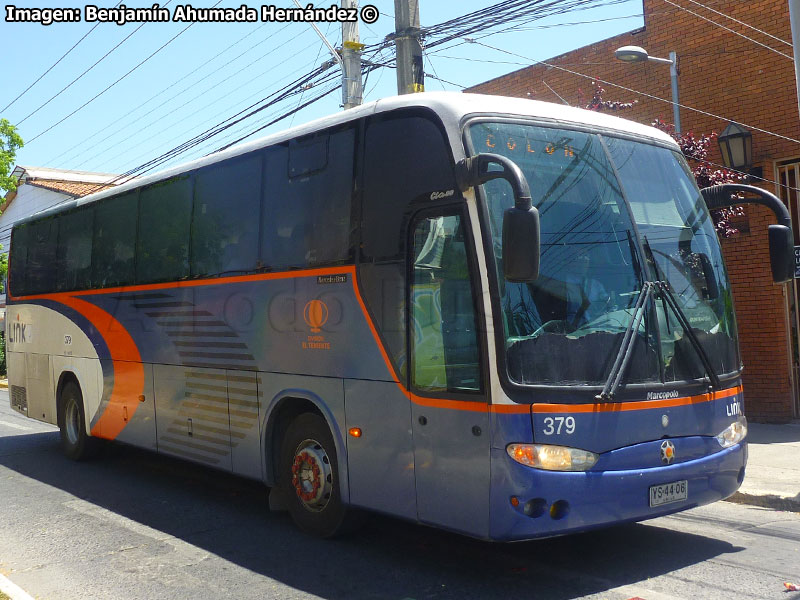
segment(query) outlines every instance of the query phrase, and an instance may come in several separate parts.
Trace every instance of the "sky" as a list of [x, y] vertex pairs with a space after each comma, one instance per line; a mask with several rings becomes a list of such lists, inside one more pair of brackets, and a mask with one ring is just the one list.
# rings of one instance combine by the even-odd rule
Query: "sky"
[[[81, 22], [50, 24], [7, 22], [7, 11], [0, 19], [0, 36], [4, 49], [4, 74], [0, 83], [0, 116], [16, 126], [26, 145], [17, 152], [16, 164], [119, 174], [134, 169], [253, 105], [331, 58], [321, 40], [308, 23], [194, 23], [158, 22], [119, 24], [85, 22], [83, 4], [67, 1], [34, 3], [22, 0], [13, 5], [22, 8], [80, 8]], [[568, 12], [515, 26], [511, 31], [489, 31], [483, 42], [539, 61], [642, 26], [642, 0], [597, 0], [605, 6]], [[527, 66], [527, 61], [460, 39], [430, 49], [425, 55], [426, 91], [459, 90]], [[279, 115], [294, 109], [328, 88], [341, 87], [338, 73], [330, 83], [294, 95], [160, 165], [159, 169], [202, 157], [258, 129]], [[493, 0], [420, 0], [420, 20], [423, 28], [490, 6]], [[249, 140], [343, 110], [340, 89], [262, 131]], [[376, 44], [395, 29], [393, 0], [359, 0], [361, 8], [371, 3], [381, 12], [373, 24], [360, 23], [361, 43]], [[396, 94], [396, 70], [382, 66], [371, 73], [365, 83], [365, 103]], [[341, 45], [341, 24], [320, 22], [316, 24], [334, 46]], [[218, 7], [253, 7], [260, 11], [262, 4], [249, 0], [220, 0]], [[161, 1], [172, 12], [183, 0]], [[127, 7], [150, 7], [152, 2], [130, 1]], [[211, 7], [216, 0], [199, 0], [193, 7]], [[113, 7], [117, 0], [99, 0], [98, 7]], [[275, 7], [293, 7], [291, 0], [277, 0]], [[315, 3], [316, 7], [329, 8], [334, 0]]]

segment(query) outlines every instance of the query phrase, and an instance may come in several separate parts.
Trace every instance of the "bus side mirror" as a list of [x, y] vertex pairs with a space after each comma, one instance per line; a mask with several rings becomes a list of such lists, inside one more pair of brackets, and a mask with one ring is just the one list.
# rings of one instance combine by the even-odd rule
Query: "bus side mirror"
[[793, 234], [791, 228], [783, 225], [769, 225], [768, 229], [770, 261], [773, 278], [774, 283], [784, 283], [790, 281], [794, 278], [795, 264], [793, 238]]
[[[511, 160], [501, 155], [486, 153], [460, 160], [456, 166], [456, 177], [459, 187], [462, 192], [474, 186], [480, 185], [494, 179], [502, 178], [510, 184], [514, 193], [515, 206], [504, 212], [502, 240], [503, 244], [502, 255], [504, 276], [506, 280], [513, 282], [532, 282], [538, 278], [540, 257], [540, 228], [538, 211], [532, 204], [529, 186], [522, 170]], [[490, 166], [496, 166], [500, 169], [489, 170]]]
[[[775, 215], [778, 221], [778, 225], [769, 225], [768, 232], [770, 251], [770, 261], [773, 279], [774, 283], [785, 283], [794, 279], [794, 250], [790, 216], [788, 210], [783, 202], [771, 193], [756, 187], [742, 184], [722, 184], [702, 189], [701, 193], [709, 209], [723, 208], [748, 203], [760, 204], [769, 208]], [[743, 192], [757, 196], [757, 198], [732, 198], [732, 194]]]

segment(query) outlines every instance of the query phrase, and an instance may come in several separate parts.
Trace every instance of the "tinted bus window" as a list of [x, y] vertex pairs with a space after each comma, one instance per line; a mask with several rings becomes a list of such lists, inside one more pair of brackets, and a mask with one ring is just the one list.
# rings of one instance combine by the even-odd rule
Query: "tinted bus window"
[[[298, 143], [298, 149], [294, 151], [294, 144], [270, 148], [266, 154], [266, 167], [263, 187], [264, 193], [262, 262], [269, 268], [277, 270], [295, 267], [305, 267], [346, 261], [350, 256], [351, 199], [353, 184], [354, 131], [349, 129]], [[291, 171], [302, 174], [295, 177], [290, 176]], [[322, 154], [327, 153], [327, 158], [323, 163]]]
[[382, 258], [403, 257], [409, 205], [416, 200], [430, 201], [431, 192], [457, 190], [451, 152], [443, 133], [431, 120], [415, 116], [370, 123], [367, 128], [365, 146], [365, 169], [363, 214], [364, 226], [362, 235], [363, 253], [366, 257]]
[[26, 278], [26, 293], [31, 294], [44, 293], [54, 291], [56, 270], [56, 253], [58, 230], [58, 220], [54, 217], [29, 224], [27, 261], [25, 270]]
[[412, 205], [415, 200], [430, 202], [430, 194], [434, 191], [456, 190], [451, 153], [444, 134], [431, 120], [416, 116], [384, 120], [372, 120], [367, 127], [364, 154], [362, 252], [359, 270], [365, 300], [391, 353], [400, 379], [404, 378], [406, 366], [405, 300], [406, 282], [405, 245], [411, 213], [421, 205]]
[[91, 284], [93, 213], [92, 208], [84, 209], [64, 214], [59, 217], [59, 233], [57, 254], [58, 260], [57, 287], [58, 291], [64, 291], [89, 288]]
[[136, 272], [136, 283], [143, 283], [176, 280], [189, 277], [189, 245], [192, 208], [192, 179], [188, 176], [181, 176], [141, 189], [137, 249]]
[[29, 225], [22, 225], [14, 228], [12, 234], [10, 253], [9, 274], [8, 279], [11, 293], [15, 296], [23, 295], [26, 293], [25, 270], [27, 259], [27, 242]]
[[195, 203], [192, 234], [192, 276], [211, 275], [234, 271], [249, 271], [257, 268], [258, 254], [261, 178], [261, 155], [242, 159], [237, 159], [205, 168], [195, 176]]
[[92, 257], [92, 287], [108, 287], [133, 284], [135, 280], [135, 248], [138, 207], [137, 192], [131, 192], [121, 196], [101, 201], [95, 207], [94, 231]]

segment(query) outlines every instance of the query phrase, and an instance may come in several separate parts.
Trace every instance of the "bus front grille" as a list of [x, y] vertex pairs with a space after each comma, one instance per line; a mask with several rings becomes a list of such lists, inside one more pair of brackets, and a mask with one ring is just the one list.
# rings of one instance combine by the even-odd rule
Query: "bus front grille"
[[27, 412], [28, 407], [26, 389], [25, 387], [12, 385], [11, 387], [11, 406], [21, 411]]

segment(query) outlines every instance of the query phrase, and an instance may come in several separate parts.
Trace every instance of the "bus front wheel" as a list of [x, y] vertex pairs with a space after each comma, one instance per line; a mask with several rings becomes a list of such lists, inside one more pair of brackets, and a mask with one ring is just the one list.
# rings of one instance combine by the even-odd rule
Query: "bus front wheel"
[[344, 531], [348, 508], [341, 502], [337, 456], [332, 435], [325, 420], [317, 414], [305, 413], [294, 419], [286, 430], [281, 446], [278, 483], [288, 510], [295, 524], [306, 533], [321, 537], [332, 537]]
[[82, 395], [80, 388], [74, 381], [68, 381], [63, 387], [59, 404], [58, 423], [60, 430], [62, 450], [68, 458], [78, 461], [89, 458], [95, 454], [97, 448], [95, 439], [91, 438], [86, 432], [86, 424]]

